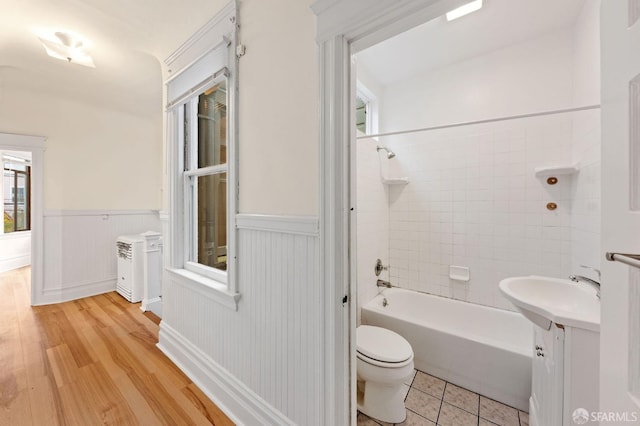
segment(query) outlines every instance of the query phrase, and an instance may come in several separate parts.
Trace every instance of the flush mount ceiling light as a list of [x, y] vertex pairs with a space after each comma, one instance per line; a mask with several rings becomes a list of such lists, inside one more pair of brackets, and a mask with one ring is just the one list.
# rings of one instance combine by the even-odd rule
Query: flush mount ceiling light
[[39, 38], [45, 49], [47, 54], [52, 57], [58, 59], [63, 60], [85, 66], [95, 68], [95, 66], [91, 57], [84, 47], [85, 43], [79, 36], [66, 32], [56, 32], [52, 35], [40, 35]]
[[474, 0], [455, 9], [451, 11], [446, 13], [446, 17], [447, 21], [451, 21], [476, 11], [480, 9], [483, 4], [483, 0]]

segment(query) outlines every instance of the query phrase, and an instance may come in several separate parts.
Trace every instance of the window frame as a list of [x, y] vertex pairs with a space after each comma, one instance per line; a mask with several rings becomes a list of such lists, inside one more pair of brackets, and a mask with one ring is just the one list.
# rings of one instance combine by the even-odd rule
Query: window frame
[[[238, 174], [237, 137], [238, 127], [237, 78], [238, 58], [236, 54], [236, 44], [238, 29], [236, 14], [236, 5], [233, 1], [166, 60], [171, 77], [165, 80], [166, 110], [166, 133], [167, 171], [169, 183], [169, 225], [167, 274], [176, 284], [188, 286], [204, 296], [236, 311], [240, 297], [237, 281], [237, 233], [236, 220], [238, 201]], [[184, 132], [185, 106], [189, 102], [197, 104], [199, 96], [206, 90], [225, 80], [227, 93], [226, 169], [227, 177], [226, 189], [227, 205], [227, 268], [226, 272], [194, 262], [190, 258], [191, 242], [195, 233], [188, 228], [190, 221], [188, 216], [192, 210], [189, 200], [189, 179], [199, 175], [205, 175], [212, 170], [218, 170], [221, 166], [206, 167], [185, 172]], [[197, 129], [197, 120], [190, 125]]]
[[[194, 179], [203, 176], [209, 176], [217, 174], [229, 173], [228, 157], [223, 164], [208, 166], [200, 168], [196, 166], [188, 168], [184, 166], [183, 176], [184, 210], [185, 214], [184, 223], [184, 233], [185, 237], [184, 248], [184, 269], [224, 284], [228, 284], [228, 273], [219, 269], [207, 266], [192, 260], [194, 253], [197, 253], [197, 225], [198, 221], [196, 203], [193, 201], [197, 183], [193, 183]], [[205, 87], [183, 104], [182, 123], [189, 123], [189, 153], [185, 147], [185, 135], [180, 140], [182, 144], [182, 152], [190, 157], [189, 165], [193, 166], [197, 157], [198, 145], [197, 147], [198, 123], [197, 116], [199, 97], [205, 91], [223, 82], [228, 83], [227, 75], [223, 73], [222, 77], [215, 78]], [[227, 176], [227, 214], [226, 219], [227, 235], [229, 235], [229, 223], [230, 213], [228, 208], [229, 200], [229, 180]], [[227, 90], [226, 102], [228, 108], [229, 102], [229, 96]], [[188, 122], [187, 113], [190, 119]]]
[[361, 82], [357, 79], [356, 84], [356, 97], [361, 99], [364, 103], [366, 108], [365, 135], [374, 135], [378, 133], [379, 129], [379, 102], [377, 96]]
[[[13, 230], [8, 232], [4, 231], [4, 226], [2, 233], [5, 234], [13, 234], [21, 232], [27, 232], [31, 231], [31, 168], [30, 164], [26, 163], [24, 165], [25, 170], [20, 170], [9, 167], [8, 169], [3, 159], [3, 173], [2, 184], [4, 187], [4, 178], [5, 180], [4, 172], [8, 171], [13, 173], [13, 181], [10, 187], [14, 189], [13, 201], [14, 217], [14, 223]], [[26, 224], [25, 229], [17, 229], [18, 195], [18, 175], [23, 175], [25, 179], [25, 198], [24, 202], [25, 206], [25, 220]], [[4, 214], [4, 204], [2, 210]]]

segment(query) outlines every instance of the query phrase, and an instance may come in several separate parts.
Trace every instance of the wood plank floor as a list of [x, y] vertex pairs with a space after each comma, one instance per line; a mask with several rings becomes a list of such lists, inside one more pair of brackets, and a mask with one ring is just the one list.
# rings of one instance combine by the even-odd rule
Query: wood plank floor
[[141, 313], [138, 304], [130, 304], [115, 292], [56, 305], [33, 307], [29, 305], [29, 267], [0, 274], [0, 425], [80, 425], [230, 425], [234, 424], [156, 347], [158, 332], [158, 318]]

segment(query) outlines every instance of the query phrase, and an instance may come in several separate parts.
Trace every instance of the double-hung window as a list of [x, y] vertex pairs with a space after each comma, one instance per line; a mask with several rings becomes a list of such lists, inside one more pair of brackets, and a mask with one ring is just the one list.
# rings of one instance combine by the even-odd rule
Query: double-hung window
[[235, 1], [228, 6], [164, 62], [173, 74], [166, 82], [167, 116], [167, 152], [170, 181], [169, 248], [170, 263], [168, 269], [172, 279], [198, 288], [200, 293], [236, 310], [239, 296], [235, 279], [236, 243], [235, 215], [237, 211], [236, 102], [236, 81], [237, 65], [236, 48], [237, 30]]
[[228, 182], [227, 143], [227, 93], [226, 79], [211, 86], [182, 106], [184, 133], [183, 145], [184, 151], [184, 170], [183, 174], [185, 209], [184, 225], [185, 229], [185, 268], [223, 283], [227, 282], [228, 249], [227, 240], [227, 186]]

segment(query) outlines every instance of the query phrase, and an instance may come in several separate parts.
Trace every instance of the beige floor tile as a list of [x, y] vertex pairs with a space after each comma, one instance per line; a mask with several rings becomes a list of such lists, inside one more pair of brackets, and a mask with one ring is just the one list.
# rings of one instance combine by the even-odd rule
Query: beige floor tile
[[447, 403], [443, 401], [437, 422], [439, 426], [476, 426], [478, 423], [478, 417], [461, 409]]
[[436, 423], [433, 422], [417, 414], [410, 410], [407, 410], [407, 416], [405, 422], [396, 425], [399, 426], [436, 426]]
[[528, 413], [522, 412], [524, 411], [519, 411], [520, 422], [520, 426], [529, 426], [529, 417]]
[[479, 395], [466, 389], [457, 386], [447, 382], [444, 394], [443, 400], [456, 407], [460, 408], [477, 416], [479, 407]]
[[443, 380], [427, 374], [420, 371], [418, 371], [412, 385], [412, 387], [416, 388], [425, 392], [442, 400], [446, 382]]
[[411, 388], [408, 394], [405, 404], [407, 408], [424, 417], [436, 423], [441, 403], [441, 400], [430, 395], [415, 388]]
[[485, 419], [481, 418], [479, 420], [479, 426], [496, 426], [496, 424]]
[[482, 396], [480, 398], [480, 417], [491, 421], [501, 426], [519, 426], [520, 424], [518, 415], [518, 411], [514, 408], [508, 406]]

